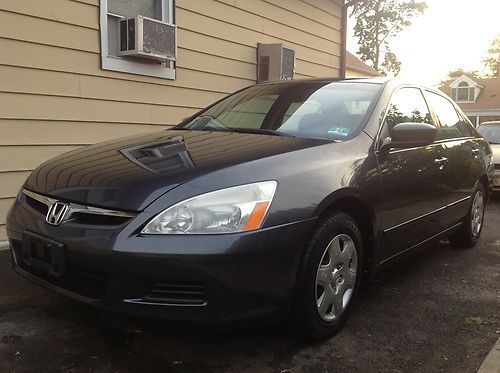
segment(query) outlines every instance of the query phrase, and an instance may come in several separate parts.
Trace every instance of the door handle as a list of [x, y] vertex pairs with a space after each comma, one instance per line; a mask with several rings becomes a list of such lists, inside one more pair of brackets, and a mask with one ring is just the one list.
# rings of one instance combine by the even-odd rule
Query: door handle
[[447, 162], [448, 160], [448, 158], [446, 157], [440, 157], [442, 158], [438, 158], [433, 161], [437, 164], [442, 164]]
[[445, 162], [446, 164], [448, 160], [448, 158], [446, 157], [442, 157], [434, 160], [434, 161], [438, 166], [439, 170], [443, 170]]

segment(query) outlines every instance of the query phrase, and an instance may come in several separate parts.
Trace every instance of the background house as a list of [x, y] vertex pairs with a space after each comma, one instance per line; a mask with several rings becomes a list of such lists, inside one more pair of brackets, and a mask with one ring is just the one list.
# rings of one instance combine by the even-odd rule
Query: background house
[[[113, 138], [154, 130], [177, 123], [197, 110], [233, 91], [255, 83], [257, 78], [257, 43], [282, 43], [294, 52], [295, 78], [325, 77], [340, 76], [345, 36], [342, 31], [345, 20], [343, 1], [337, 0], [45, 0], [1, 0], [0, 8], [0, 241], [5, 239], [5, 216], [19, 188], [32, 170], [48, 158], [84, 145]], [[120, 20], [140, 15], [177, 25], [177, 61], [162, 63], [142, 58], [120, 56]]]
[[375, 77], [380, 75], [376, 70], [369, 66], [357, 57], [346, 50], [346, 77], [352, 77], [350, 78], [361, 77]]
[[500, 120], [500, 78], [497, 77], [484, 79], [480, 78], [474, 78], [461, 74], [445, 82], [441, 85], [440, 89], [451, 97], [461, 108], [464, 112], [476, 126], [483, 122], [493, 120]]

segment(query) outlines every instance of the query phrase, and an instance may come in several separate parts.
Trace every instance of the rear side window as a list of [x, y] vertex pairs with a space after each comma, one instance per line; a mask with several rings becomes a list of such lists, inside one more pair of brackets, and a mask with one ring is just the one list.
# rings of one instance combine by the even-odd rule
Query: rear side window
[[417, 88], [411, 88], [409, 87], [400, 89], [393, 94], [386, 116], [386, 124], [389, 130], [396, 125], [401, 123], [410, 122], [425, 123], [432, 124], [431, 115], [421, 91]]
[[453, 104], [449, 100], [442, 96], [431, 92], [427, 92], [427, 97], [435, 112], [440, 124], [440, 128], [438, 129], [437, 140], [443, 140], [456, 138], [469, 137], [473, 135], [473, 134], [471, 129], [464, 119], [459, 116]]

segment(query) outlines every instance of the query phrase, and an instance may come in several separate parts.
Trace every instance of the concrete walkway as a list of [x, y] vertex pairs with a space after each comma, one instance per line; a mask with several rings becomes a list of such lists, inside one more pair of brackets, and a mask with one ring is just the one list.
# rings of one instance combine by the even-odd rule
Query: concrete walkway
[[500, 336], [499, 338], [482, 364], [479, 370], [478, 369], [478, 373], [500, 373]]

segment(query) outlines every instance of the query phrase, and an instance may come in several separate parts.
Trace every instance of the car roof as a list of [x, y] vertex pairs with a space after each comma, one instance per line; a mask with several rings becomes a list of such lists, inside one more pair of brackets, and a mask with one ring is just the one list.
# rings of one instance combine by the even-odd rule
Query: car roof
[[352, 78], [317, 78], [299, 79], [276, 81], [258, 83], [258, 85], [276, 85], [304, 83], [363, 83], [385, 85], [395, 88], [402, 86], [413, 86], [418, 87], [432, 91], [445, 96], [445, 93], [433, 87], [424, 85], [414, 81], [403, 80], [399, 78], [379, 77], [354, 77]]
[[313, 83], [324, 83], [347, 82], [373, 83], [380, 84], [386, 83], [390, 79], [383, 77], [375, 77], [373, 78], [314, 78], [302, 79], [284, 80], [267, 82], [259, 83], [259, 85], [271, 85], [280, 84]]
[[500, 125], [500, 121], [489, 121], [481, 123], [480, 122], [480, 126], [487, 125]]

